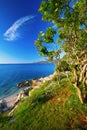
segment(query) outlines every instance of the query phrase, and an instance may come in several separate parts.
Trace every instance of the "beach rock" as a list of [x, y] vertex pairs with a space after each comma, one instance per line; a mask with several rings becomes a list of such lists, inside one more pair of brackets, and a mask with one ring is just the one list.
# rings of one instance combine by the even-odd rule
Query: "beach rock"
[[6, 100], [2, 99], [1, 101], [0, 99], [0, 108], [2, 108], [7, 107], [7, 103]]
[[7, 104], [6, 100], [2, 99], [0, 101], [0, 112], [4, 112], [8, 110]]
[[22, 87], [26, 87], [31, 86], [31, 81], [27, 80], [23, 82], [17, 84], [17, 87], [21, 88]]
[[37, 86], [41, 84], [43, 82], [44, 78], [42, 77], [38, 79], [33, 79], [31, 82], [31, 86]]
[[37, 80], [34, 80], [34, 78], [31, 82], [32, 87], [33, 86], [37, 86]]
[[41, 82], [43, 82], [44, 78], [45, 77], [42, 77], [38, 80]]
[[10, 108], [6, 107], [1, 110], [4, 112], [5, 112], [9, 110], [9, 109]]
[[21, 98], [21, 93], [19, 93], [17, 98], [16, 102], [19, 102]]
[[18, 95], [17, 99], [15, 103], [16, 104], [20, 101], [22, 101], [20, 100], [29, 96], [29, 92], [32, 87], [28, 87], [30, 88], [27, 88], [21, 91]]
[[28, 97], [29, 95], [29, 91], [33, 88], [31, 86], [27, 88], [26, 88], [23, 90], [18, 94], [17, 95], [17, 99], [15, 101], [14, 105], [12, 107], [11, 106], [9, 110], [11, 111], [9, 114], [9, 115], [13, 113], [14, 109], [19, 105], [17, 104], [23, 100], [21, 99], [24, 99]]

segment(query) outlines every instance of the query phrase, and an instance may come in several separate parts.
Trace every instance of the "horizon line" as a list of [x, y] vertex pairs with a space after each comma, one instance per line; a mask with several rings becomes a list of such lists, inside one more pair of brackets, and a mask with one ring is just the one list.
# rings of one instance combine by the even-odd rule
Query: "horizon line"
[[35, 62], [22, 63], [0, 63], [0, 65], [7, 64], [29, 64], [40, 63], [44, 63], [49, 62], [47, 63], [52, 63], [54, 62], [44, 61], [37, 61]]

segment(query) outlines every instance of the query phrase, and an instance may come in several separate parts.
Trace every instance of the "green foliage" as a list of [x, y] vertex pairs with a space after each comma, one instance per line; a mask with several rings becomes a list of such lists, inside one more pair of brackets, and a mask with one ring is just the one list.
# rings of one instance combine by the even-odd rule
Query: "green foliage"
[[[69, 70], [68, 77], [68, 79], [63, 73], [59, 73], [51, 80], [44, 83], [39, 87], [41, 88], [36, 89], [33, 91], [31, 91], [31, 96], [25, 100], [22, 101], [15, 110], [13, 114], [15, 118], [14, 122], [13, 123], [9, 122], [8, 118], [9, 117], [0, 115], [0, 129], [7, 130], [9, 127], [9, 130], [64, 130], [69, 130], [67, 129], [74, 130], [83, 130], [87, 129], [86, 117], [87, 105], [85, 104], [81, 104], [81, 103], [78, 97], [76, 89], [72, 83], [79, 80], [82, 73], [82, 71], [86, 65], [87, 55], [87, 49], [86, 51], [87, 45], [87, 4], [86, 0], [42, 0], [41, 6], [40, 6], [39, 10], [42, 14], [42, 19], [46, 21], [51, 22], [56, 25], [57, 28], [55, 29], [51, 27], [48, 28], [45, 33], [41, 31], [38, 36], [38, 38], [35, 42], [35, 44], [40, 55], [47, 57], [51, 60], [54, 60], [55, 58], [60, 61], [57, 65], [57, 70], [62, 72], [68, 70]], [[80, 82], [77, 83], [78, 87], [81, 91], [81, 92], [85, 93], [83, 90], [84, 84], [82, 84], [84, 80], [86, 78], [83, 78]], [[65, 55], [61, 60], [60, 58], [60, 54], [62, 49], [64, 53], [65, 51]], [[57, 33], [58, 35], [58, 39], [56, 39], [57, 43], [55, 43], [55, 37]], [[47, 49], [46, 43], [49, 44], [51, 49]], [[85, 70], [84, 72], [84, 77], [86, 77], [85, 76], [87, 72]], [[55, 49], [51, 46], [56, 44]], [[58, 49], [58, 42], [60, 45], [60, 49]], [[73, 72], [73, 71], [75, 68], [75, 76]], [[74, 77], [77, 76], [76, 78]]]
[[60, 50], [55, 49], [57, 50], [52, 49], [48, 49], [45, 43], [54, 45], [55, 43], [54, 38], [54, 34], [55, 36], [56, 32], [52, 27], [48, 27], [50, 28], [47, 28], [46, 32], [44, 34], [42, 31], [38, 34], [38, 38], [35, 42], [35, 44], [37, 47], [37, 49], [40, 55], [42, 56], [49, 57], [47, 58], [51, 61], [55, 58], [57, 58], [60, 53]]
[[56, 68], [56, 71], [64, 72], [65, 71], [70, 71], [69, 65], [66, 61], [62, 60], [58, 63], [58, 64]]
[[[57, 33], [59, 35], [57, 40], [60, 44], [60, 48], [62, 48], [66, 53], [67, 56], [68, 54], [68, 59], [70, 58], [74, 59], [74, 61], [77, 60], [77, 57], [81, 51], [85, 50], [87, 46], [87, 38], [86, 34], [87, 20], [86, 21], [87, 17], [86, 1], [78, 0], [80, 1], [74, 0], [54, 0], [56, 1], [52, 0], [45, 1], [47, 0], [42, 0], [41, 7], [40, 5], [39, 12], [43, 13], [42, 14], [42, 16], [43, 20], [48, 21], [49, 23], [49, 21], [56, 25], [56, 29], [55, 30], [51, 27], [48, 28], [45, 33], [41, 33], [40, 31], [41, 36], [40, 34], [39, 40], [38, 38], [35, 42], [35, 43], [38, 48], [40, 54], [44, 53], [43, 57], [44, 56], [46, 56], [50, 59], [53, 60], [55, 57], [54, 53], [59, 49], [55, 47], [55, 49], [52, 48], [52, 44], [51, 45], [51, 52], [53, 53], [50, 53], [50, 49], [49, 51], [46, 46], [45, 46], [45, 50], [47, 51], [42, 51], [44, 50], [39, 48], [42, 46], [44, 46], [43, 44], [46, 43], [54, 43], [55, 41], [54, 37]], [[58, 53], [57, 53], [56, 57], [60, 54]], [[72, 61], [73, 65], [75, 63]], [[56, 45], [57, 47], [57, 43], [55, 43]], [[84, 29], [83, 27], [84, 25]], [[49, 56], [50, 55], [52, 56]]]
[[0, 130], [1, 130], [4, 125], [7, 125], [8, 121], [9, 123], [10, 118], [11, 117], [9, 117], [5, 114], [1, 114], [0, 112]]
[[38, 47], [42, 45], [42, 41], [38, 39], [39, 40], [35, 41], [35, 45]]
[[39, 34], [38, 33], [38, 38], [35, 42], [36, 47], [37, 45], [37, 49], [40, 55], [43, 56], [47, 57], [48, 56], [50, 60], [51, 61], [52, 61], [54, 56], [53, 57], [54, 51], [53, 50], [51, 51], [52, 50], [48, 51], [48, 49], [45, 45], [44, 43], [51, 44], [49, 43], [53, 44], [54, 43], [54, 39], [53, 38], [56, 33], [56, 31], [51, 27], [49, 27], [46, 31], [46, 33], [43, 33], [41, 30]]
[[2, 121], [2, 125], [0, 126], [1, 130], [9, 130], [7, 129], [14, 130], [39, 130], [43, 129], [48, 130], [52, 130], [56, 129], [63, 130], [72, 129], [70, 130], [77, 129], [82, 130], [83, 127], [83, 129], [85, 128], [84, 124], [81, 124], [80, 120], [80, 116], [84, 115], [86, 111], [87, 107], [86, 105], [82, 105], [79, 101], [78, 97], [76, 96], [76, 92], [72, 85], [67, 79], [68, 78], [65, 78], [61, 79], [61, 86], [58, 86], [57, 82], [53, 80], [51, 81], [47, 81], [40, 86], [41, 87], [33, 91], [31, 91], [31, 96], [24, 101], [20, 102], [20, 103], [16, 109], [13, 114], [14, 118], [14, 121], [11, 123], [9, 119], [11, 117], [6, 117], [5, 115], [2, 119], [2, 115], [0, 115], [0, 121]]
[[[38, 46], [36, 45], [38, 49], [39, 54], [43, 56], [48, 57], [49, 60], [52, 61], [56, 60], [56, 70], [61, 72], [62, 71], [67, 71], [65, 70], [71, 71], [73, 77], [74, 77], [77, 87], [80, 88], [79, 82], [81, 82], [82, 86], [82, 89], [80, 89], [81, 92], [84, 87], [86, 92], [87, 88], [86, 90], [87, 83], [86, 79], [87, 71], [86, 73], [87, 67], [87, 25], [87, 1], [85, 0], [42, 0], [41, 7], [40, 5], [39, 11], [42, 15], [42, 20], [47, 21], [55, 25], [55, 29], [54, 29], [51, 27], [47, 29], [46, 28], [46, 32], [42, 34], [39, 38], [39, 39], [41, 42], [41, 44], [40, 45], [38, 41]], [[65, 52], [66, 61], [62, 59], [64, 58], [60, 58], [61, 52]], [[50, 49], [46, 46], [49, 42], [50, 46]], [[43, 47], [45, 48], [43, 52], [43, 49], [39, 48]], [[55, 48], [51, 45], [55, 44]], [[34, 42], [37, 43], [38, 39]], [[84, 70], [84, 72], [81, 71]], [[84, 97], [83, 94], [82, 97]], [[58, 60], [58, 65], [57, 63]], [[78, 65], [78, 70], [77, 68]], [[84, 69], [85, 67], [85, 71]]]
[[31, 88], [27, 88], [29, 89], [25, 89], [24, 92], [25, 95], [29, 96], [29, 92], [33, 89]]
[[53, 31], [55, 30], [51, 27], [49, 27], [44, 35], [44, 42], [49, 43], [53, 43], [54, 42], [53, 37], [55, 33], [56, 35], [56, 31]]

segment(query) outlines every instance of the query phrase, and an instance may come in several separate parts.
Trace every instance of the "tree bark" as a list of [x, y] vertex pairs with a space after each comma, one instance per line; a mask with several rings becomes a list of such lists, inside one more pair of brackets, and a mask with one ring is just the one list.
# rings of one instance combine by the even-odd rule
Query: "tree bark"
[[83, 105], [84, 102], [82, 94], [80, 88], [79, 89], [75, 83], [74, 86], [77, 90], [77, 93], [80, 101]]
[[77, 73], [76, 68], [74, 68], [74, 72], [75, 80], [74, 86], [77, 90], [77, 93], [80, 101], [83, 105], [84, 102], [81, 90], [80, 89], [78, 86], [78, 80], [79, 82]]
[[86, 63], [83, 67], [81, 72], [79, 82], [80, 80], [80, 82], [84, 79], [86, 70], [87, 65]]

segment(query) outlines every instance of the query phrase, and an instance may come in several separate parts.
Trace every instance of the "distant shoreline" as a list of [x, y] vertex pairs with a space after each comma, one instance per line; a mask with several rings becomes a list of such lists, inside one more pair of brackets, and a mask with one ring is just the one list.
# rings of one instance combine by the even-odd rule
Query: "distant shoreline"
[[0, 65], [18, 65], [16, 64], [20, 65], [25, 64], [23, 65], [30, 64], [54, 64], [54, 62], [44, 61], [37, 61], [35, 62], [23, 63], [0, 63]]

